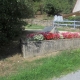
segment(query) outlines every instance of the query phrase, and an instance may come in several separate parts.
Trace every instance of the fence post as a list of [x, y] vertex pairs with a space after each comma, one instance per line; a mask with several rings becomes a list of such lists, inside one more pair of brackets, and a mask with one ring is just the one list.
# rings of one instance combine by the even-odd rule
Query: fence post
[[75, 23], [75, 19], [74, 21], [74, 30], [76, 26]]

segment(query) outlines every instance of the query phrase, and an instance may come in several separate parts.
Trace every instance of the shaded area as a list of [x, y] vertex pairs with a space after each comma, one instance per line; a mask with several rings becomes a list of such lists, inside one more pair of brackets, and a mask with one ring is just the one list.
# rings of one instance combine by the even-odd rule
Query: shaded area
[[22, 19], [27, 18], [29, 18], [33, 16], [33, 13], [32, 6], [29, 5], [31, 5], [29, 1], [28, 0], [25, 4], [25, 1], [21, 0], [16, 1], [18, 0], [10, 0], [12, 1], [8, 0], [4, 0], [6, 1], [2, 0], [0, 4], [0, 9], [1, 7], [0, 12], [0, 47], [1, 45], [5, 45], [5, 43], [7, 43], [12, 40], [14, 40], [15, 37], [19, 36], [22, 30], [22, 26], [25, 24], [22, 20]]
[[17, 54], [21, 54], [20, 43], [19, 41], [13, 41], [15, 42], [10, 42], [12, 43], [5, 45], [7, 46], [0, 47], [0, 60], [1, 60], [14, 55]]
[[25, 36], [25, 38], [27, 34], [34, 33], [38, 31], [29, 30], [25, 30], [21, 33], [23, 34], [17, 38], [13, 41], [8, 43], [4, 46], [0, 46], [0, 60], [4, 59], [8, 57], [11, 57], [17, 54], [20, 54], [22, 56], [21, 48], [20, 39]]
[[20, 47], [20, 38], [18, 39], [17, 37], [22, 35], [23, 25], [24, 25], [28, 24], [24, 22], [23, 19], [25, 18], [29, 18], [33, 16], [33, 12], [31, 2], [27, 0], [27, 2], [26, 2], [22, 0], [10, 0], [12, 1], [8, 0], [1, 0], [0, 3], [0, 9], [1, 7], [0, 12], [0, 60], [6, 58], [10, 56], [13, 56], [15, 54], [21, 54]]
[[[5, 44], [5, 42], [3, 39], [2, 40], [0, 36], [0, 41], [1, 39], [0, 43], [0, 60], [1, 60], [14, 55], [17, 54], [21, 54], [20, 41], [21, 36], [22, 38], [22, 34], [25, 33], [20, 30], [16, 28], [15, 31], [16, 31], [16, 35], [14, 39], [10, 40], [7, 40]], [[18, 25], [15, 26], [18, 27], [16, 26], [20, 27], [24, 25], [27, 25], [27, 23], [23, 21], [18, 22]], [[21, 29], [24, 30], [24, 28]], [[4, 37], [3, 35], [2, 37]], [[13, 32], [13, 34], [14, 34], [14, 33]], [[13, 35], [12, 34], [12, 36], [13, 36]]]

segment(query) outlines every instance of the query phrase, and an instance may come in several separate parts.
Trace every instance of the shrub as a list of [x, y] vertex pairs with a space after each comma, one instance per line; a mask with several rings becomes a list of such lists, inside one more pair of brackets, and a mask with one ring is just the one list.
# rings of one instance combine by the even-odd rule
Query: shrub
[[77, 16], [73, 17], [75, 16], [71, 16], [67, 19], [72, 20], [80, 21], [80, 16]]
[[14, 39], [15, 39], [16, 36], [17, 38], [18, 34], [19, 36], [22, 30], [22, 26], [24, 23], [20, 20], [26, 17], [31, 17], [33, 13], [31, 4], [27, 4], [30, 2], [27, 0], [0, 0], [0, 36], [1, 34], [0, 39], [0, 44], [2, 44], [3, 42], [3, 44], [8, 41], [10, 41]]

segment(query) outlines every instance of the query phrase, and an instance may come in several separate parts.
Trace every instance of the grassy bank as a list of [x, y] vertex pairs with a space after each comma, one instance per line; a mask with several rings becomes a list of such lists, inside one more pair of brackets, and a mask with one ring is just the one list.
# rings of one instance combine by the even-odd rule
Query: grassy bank
[[[12, 74], [8, 76], [0, 77], [0, 80], [49, 80], [51, 78], [55, 77], [59, 77], [61, 75], [66, 74], [72, 71], [74, 71], [80, 69], [80, 49], [76, 49], [78, 50], [74, 50], [64, 51], [62, 52], [56, 56], [54, 56], [48, 57], [33, 61], [34, 62], [28, 62], [28, 64], [25, 68], [25, 66], [27, 63], [26, 61], [22, 66], [21, 64], [18, 68], [18, 72], [17, 72], [14, 74]], [[24, 68], [19, 67], [21, 66]]]
[[25, 29], [43, 29], [45, 27], [43, 26], [34, 24], [30, 25], [31, 24], [27, 25], [26, 24]]

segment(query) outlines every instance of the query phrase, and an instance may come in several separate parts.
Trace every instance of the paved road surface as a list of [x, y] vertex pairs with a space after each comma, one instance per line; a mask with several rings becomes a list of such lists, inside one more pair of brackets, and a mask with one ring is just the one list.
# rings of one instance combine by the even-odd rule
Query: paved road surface
[[79, 71], [71, 73], [65, 76], [58, 78], [54, 79], [54, 78], [51, 80], [80, 80], [80, 69]]

